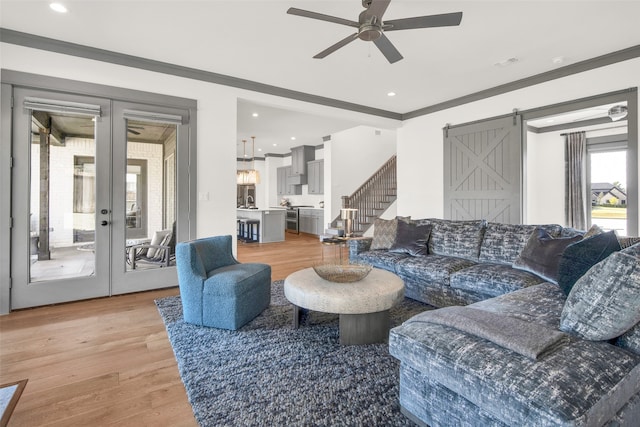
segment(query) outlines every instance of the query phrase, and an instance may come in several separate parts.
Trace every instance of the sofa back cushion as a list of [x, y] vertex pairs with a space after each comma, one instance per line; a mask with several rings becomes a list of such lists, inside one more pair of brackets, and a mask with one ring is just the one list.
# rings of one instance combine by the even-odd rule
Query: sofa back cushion
[[600, 341], [612, 339], [624, 334], [640, 322], [640, 307], [637, 303], [640, 299], [640, 259], [633, 253], [621, 251], [612, 253], [609, 257], [594, 266], [576, 282], [568, 296], [561, 316], [560, 329], [566, 332], [572, 333], [588, 340]]
[[561, 233], [563, 227], [555, 224], [539, 225], [507, 224], [488, 222], [486, 228], [480, 250], [479, 261], [512, 265], [513, 264], [525, 246], [529, 238], [536, 228], [540, 228], [544, 230], [552, 237], [558, 237]]
[[439, 255], [453, 256], [470, 260], [477, 262], [484, 233], [486, 222], [483, 220], [459, 221], [452, 220], [430, 219], [433, 225], [429, 242], [429, 253]]

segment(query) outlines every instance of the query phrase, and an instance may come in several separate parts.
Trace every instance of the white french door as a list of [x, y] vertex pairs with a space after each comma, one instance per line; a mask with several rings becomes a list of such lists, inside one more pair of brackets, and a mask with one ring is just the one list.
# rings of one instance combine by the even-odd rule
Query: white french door
[[[179, 147], [189, 147], [188, 114], [185, 110], [33, 89], [16, 88], [14, 92], [13, 137], [11, 260], [11, 309], [15, 309], [165, 287], [177, 285], [173, 251], [180, 229], [189, 230], [189, 197], [178, 198], [181, 187], [188, 194], [188, 175], [178, 184]], [[188, 167], [188, 161], [184, 159], [181, 167]], [[187, 213], [180, 216], [179, 209]]]
[[110, 290], [111, 204], [111, 106], [109, 100], [44, 91], [16, 88], [14, 94], [13, 130], [14, 134], [13, 152], [14, 164], [12, 176], [12, 218], [11, 261], [12, 269], [11, 309], [15, 309], [109, 295]]

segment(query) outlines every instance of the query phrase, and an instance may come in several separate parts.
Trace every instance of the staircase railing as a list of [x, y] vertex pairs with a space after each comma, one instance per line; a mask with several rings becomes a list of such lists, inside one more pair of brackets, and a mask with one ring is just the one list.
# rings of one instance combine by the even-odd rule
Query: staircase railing
[[[368, 179], [356, 190], [349, 196], [342, 196], [342, 208], [356, 208], [358, 211], [352, 225], [353, 232], [360, 235], [373, 225], [374, 220], [380, 216], [397, 198], [397, 168], [396, 155], [394, 155], [384, 164]], [[339, 215], [331, 224], [337, 224], [340, 219]]]

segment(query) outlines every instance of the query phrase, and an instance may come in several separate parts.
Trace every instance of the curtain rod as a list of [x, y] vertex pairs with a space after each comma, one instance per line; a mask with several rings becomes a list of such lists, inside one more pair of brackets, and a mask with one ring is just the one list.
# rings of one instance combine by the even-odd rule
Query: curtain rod
[[[625, 124], [623, 125], [621, 125], [608, 127], [596, 129], [594, 129], [583, 131], [586, 132], [592, 132], [606, 130], [620, 128], [625, 127], [626, 129], [627, 125]], [[581, 132], [579, 131], [574, 131], [576, 132], [562, 133], [561, 132], [560, 136], [565, 136], [571, 134], [569, 133]]]

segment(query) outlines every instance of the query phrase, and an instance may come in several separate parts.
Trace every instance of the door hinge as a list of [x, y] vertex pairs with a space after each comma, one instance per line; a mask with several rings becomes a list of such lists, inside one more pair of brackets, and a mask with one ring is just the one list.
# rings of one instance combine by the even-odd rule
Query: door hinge
[[517, 120], [518, 110], [519, 109], [515, 108], [513, 110], [513, 126], [516, 126], [517, 124]]
[[14, 107], [14, 98], [15, 100], [14, 96], [11, 96], [10, 101], [10, 108], [13, 109]]
[[12, 156], [10, 156], [8, 160], [9, 162], [9, 168], [13, 168], [14, 164], [14, 160]]
[[8, 219], [9, 225], [8, 223], [9, 229], [11, 229], [13, 228], [13, 217], [9, 217]]

